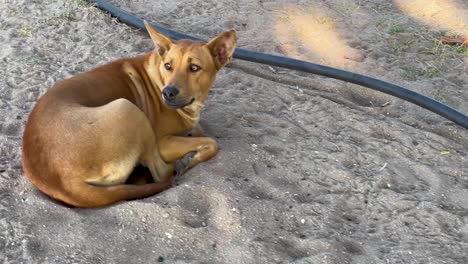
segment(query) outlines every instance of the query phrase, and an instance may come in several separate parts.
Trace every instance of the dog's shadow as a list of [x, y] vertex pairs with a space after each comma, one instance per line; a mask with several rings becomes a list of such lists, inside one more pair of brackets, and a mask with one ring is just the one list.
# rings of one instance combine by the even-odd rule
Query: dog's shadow
[[149, 169], [143, 166], [139, 165], [137, 167], [136, 166], [125, 183], [126, 184], [142, 185], [145, 184], [154, 183], [154, 180]]

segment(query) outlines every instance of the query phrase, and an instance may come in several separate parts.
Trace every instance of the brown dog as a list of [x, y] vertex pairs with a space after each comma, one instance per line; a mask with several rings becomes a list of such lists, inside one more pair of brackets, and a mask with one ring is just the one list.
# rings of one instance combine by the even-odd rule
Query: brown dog
[[[25, 174], [36, 187], [53, 198], [78, 207], [97, 207], [109, 205], [118, 201], [147, 197], [162, 191], [170, 186], [174, 170], [181, 174], [198, 163], [208, 160], [216, 154], [217, 146], [214, 139], [202, 136], [198, 123], [201, 109], [217, 73], [231, 58], [236, 45], [236, 32], [232, 30], [223, 33], [207, 43], [187, 40], [173, 41], [155, 30], [145, 21], [146, 27], [156, 47], [155, 51], [139, 57], [119, 60], [58, 83], [40, 99], [30, 115], [24, 131], [22, 161]], [[124, 184], [135, 167], [140, 164], [148, 168], [153, 176], [155, 183], [140, 185]], [[181, 136], [191, 131], [194, 137]]]

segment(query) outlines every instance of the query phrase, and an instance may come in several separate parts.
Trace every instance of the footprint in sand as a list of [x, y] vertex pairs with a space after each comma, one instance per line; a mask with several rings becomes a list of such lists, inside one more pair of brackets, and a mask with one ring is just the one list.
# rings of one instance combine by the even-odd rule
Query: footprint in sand
[[5, 135], [8, 136], [18, 136], [21, 134], [22, 122], [19, 122], [22, 120], [15, 120], [17, 119], [12, 120], [11, 118], [15, 118], [16, 117], [11, 117], [4, 122], [6, 123], [0, 124], [0, 133]]
[[182, 223], [191, 228], [199, 228], [211, 226], [221, 231], [231, 233], [239, 233], [241, 228], [240, 216], [238, 209], [227, 200], [226, 196], [211, 188], [202, 188], [193, 191], [184, 193], [179, 199], [178, 203], [184, 209], [179, 217]]

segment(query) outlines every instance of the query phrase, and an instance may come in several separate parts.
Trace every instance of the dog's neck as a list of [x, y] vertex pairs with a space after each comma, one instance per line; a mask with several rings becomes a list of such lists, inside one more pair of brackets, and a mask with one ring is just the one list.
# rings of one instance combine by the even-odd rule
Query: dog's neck
[[192, 129], [197, 124], [198, 124], [200, 118], [200, 114], [203, 107], [203, 104], [198, 102], [193, 102], [192, 104], [181, 109], [176, 110], [179, 115], [183, 120], [186, 125], [189, 125]]
[[147, 55], [144, 65], [145, 72], [148, 77], [151, 81], [151, 86], [146, 85], [146, 89], [148, 94], [150, 94], [151, 101], [153, 101], [154, 107], [158, 109], [157, 111], [165, 112], [170, 111], [176, 112], [181, 119], [185, 126], [191, 128], [195, 127], [200, 119], [200, 113], [203, 107], [203, 103], [196, 101], [190, 105], [183, 108], [174, 110], [165, 105], [161, 100], [161, 88], [164, 87], [164, 82], [163, 84], [161, 74], [159, 71], [159, 67], [161, 62], [159, 57], [153, 51]]

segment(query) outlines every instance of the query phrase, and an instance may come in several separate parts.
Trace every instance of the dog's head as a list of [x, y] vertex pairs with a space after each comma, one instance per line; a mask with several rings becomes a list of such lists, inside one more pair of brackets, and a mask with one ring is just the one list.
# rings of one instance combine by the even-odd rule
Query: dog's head
[[145, 21], [145, 25], [151, 38], [156, 46], [155, 54], [160, 58], [155, 62], [162, 81], [161, 93], [162, 101], [168, 106], [174, 109], [182, 108], [195, 102], [202, 103], [205, 99], [218, 71], [231, 60], [237, 41], [236, 31], [232, 30], [224, 32], [219, 35], [207, 43], [197, 41], [187, 40], [174, 41], [154, 29], [150, 24]]

